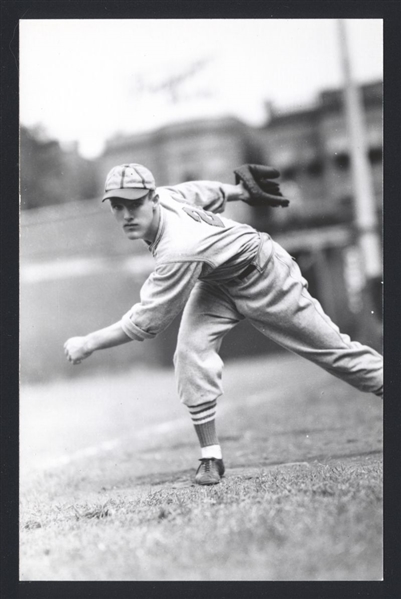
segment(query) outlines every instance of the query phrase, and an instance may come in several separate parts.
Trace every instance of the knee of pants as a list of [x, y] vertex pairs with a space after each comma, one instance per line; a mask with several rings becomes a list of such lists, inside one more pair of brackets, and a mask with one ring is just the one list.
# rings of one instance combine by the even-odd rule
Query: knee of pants
[[209, 346], [205, 341], [204, 345], [197, 343], [195, 339], [192, 337], [178, 343], [174, 358], [175, 372], [177, 381], [178, 391], [180, 399], [185, 405], [190, 406], [201, 404], [207, 401], [212, 401], [222, 394], [222, 376], [223, 362], [217, 352], [215, 347]]
[[173, 358], [176, 374], [179, 378], [192, 376], [201, 377], [203, 372], [207, 369], [206, 363], [210, 362], [211, 356], [215, 354], [213, 348], [208, 347], [206, 343], [203, 345], [196, 342], [193, 337], [189, 337], [188, 339], [178, 342]]
[[179, 337], [175, 351], [173, 359], [174, 365], [176, 369], [179, 368], [186, 363], [191, 360], [191, 358], [196, 352], [196, 348], [194, 344], [190, 343], [190, 339], [184, 339]]
[[210, 339], [198, 329], [190, 330], [192, 331], [180, 329], [177, 340], [177, 344], [174, 355], [174, 365], [178, 367], [189, 364], [200, 359], [201, 356], [205, 356], [214, 351], [214, 344], [210, 343]]

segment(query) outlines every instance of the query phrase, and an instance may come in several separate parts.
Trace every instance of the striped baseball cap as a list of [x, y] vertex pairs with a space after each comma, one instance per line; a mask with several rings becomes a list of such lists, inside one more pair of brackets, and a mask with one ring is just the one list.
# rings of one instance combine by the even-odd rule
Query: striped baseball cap
[[107, 176], [105, 186], [105, 192], [102, 201], [112, 198], [120, 198], [130, 200], [135, 200], [144, 196], [150, 191], [156, 189], [155, 180], [151, 172], [145, 166], [135, 163], [123, 164], [112, 168]]

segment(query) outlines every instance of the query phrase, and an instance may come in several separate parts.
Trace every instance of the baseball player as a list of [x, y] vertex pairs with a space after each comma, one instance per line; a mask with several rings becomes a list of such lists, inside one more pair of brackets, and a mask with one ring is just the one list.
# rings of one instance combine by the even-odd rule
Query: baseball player
[[64, 345], [66, 357], [73, 364], [78, 364], [96, 351], [128, 342], [154, 338], [170, 324], [179, 312], [183, 309], [174, 361], [179, 397], [189, 410], [200, 445], [201, 457], [194, 481], [201, 485], [218, 484], [224, 473], [224, 465], [215, 425], [217, 399], [222, 393], [222, 362], [219, 352], [223, 337], [238, 323], [246, 318], [261, 332], [285, 348], [311, 361], [360, 390], [383, 396], [383, 363], [381, 355], [371, 348], [354, 341], [340, 331], [323, 310], [318, 301], [310, 296], [307, 283], [294, 259], [266, 233], [219, 215], [228, 201], [243, 201], [250, 204], [287, 205], [275, 180], [280, 173], [269, 166], [245, 165], [235, 170], [236, 184], [226, 184], [210, 181], [195, 181], [157, 189], [152, 173], [140, 164], [123, 164], [113, 168], [107, 176], [103, 201], [109, 201], [112, 214], [130, 240], [144, 240], [155, 260], [155, 269], [141, 288], [139, 301], [115, 324], [84, 336], [70, 338]]

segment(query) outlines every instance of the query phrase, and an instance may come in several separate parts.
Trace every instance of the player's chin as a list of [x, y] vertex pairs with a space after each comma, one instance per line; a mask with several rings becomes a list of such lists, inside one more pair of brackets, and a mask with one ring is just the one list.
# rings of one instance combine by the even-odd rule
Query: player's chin
[[143, 233], [139, 227], [124, 227], [124, 232], [128, 239], [134, 240], [136, 239], [140, 239], [143, 237]]

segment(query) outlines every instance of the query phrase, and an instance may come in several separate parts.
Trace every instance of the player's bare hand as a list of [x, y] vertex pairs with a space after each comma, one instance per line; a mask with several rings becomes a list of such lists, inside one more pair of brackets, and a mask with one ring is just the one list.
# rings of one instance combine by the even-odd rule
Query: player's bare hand
[[239, 199], [242, 201], [246, 201], [250, 199], [251, 197], [250, 193], [249, 192], [245, 187], [241, 181], [236, 185], [239, 195]]
[[93, 352], [88, 349], [86, 337], [73, 337], [68, 339], [64, 345], [64, 351], [67, 358], [73, 365], [80, 364], [82, 360], [83, 360], [90, 356]]

